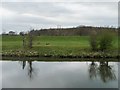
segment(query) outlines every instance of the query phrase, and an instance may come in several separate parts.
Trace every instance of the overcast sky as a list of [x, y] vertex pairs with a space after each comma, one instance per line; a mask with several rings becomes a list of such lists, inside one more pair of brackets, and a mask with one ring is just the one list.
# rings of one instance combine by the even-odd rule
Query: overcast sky
[[[0, 17], [1, 17], [2, 15], [2, 20], [1, 18], [0, 19], [2, 22], [2, 28], [3, 32], [7, 32], [11, 30], [16, 31], [14, 32], [27, 31], [33, 28], [37, 29], [42, 28], [53, 28], [58, 26], [56, 25], [61, 25], [61, 27], [73, 27], [81, 25], [101, 26], [113, 26], [117, 27], [118, 23], [118, 4], [117, 0], [106, 0], [106, 2], [103, 2], [103, 0], [100, 1], [102, 2], [98, 2], [97, 0], [94, 0], [94, 2], [90, 2], [90, 0], [86, 0], [83, 2], [82, 2], [78, 0], [74, 0], [74, 2], [71, 0], [69, 1], [71, 2], [67, 2], [63, 0], [60, 2], [59, 2], [56, 0], [55, 0], [51, 2], [48, 0], [44, 0], [44, 3], [42, 0], [38, 2], [38, 0], [34, 0], [34, 2], [26, 0], [24, 3], [25, 0], [11, 0], [11, 2], [7, 2], [10, 0], [3, 0], [2, 5], [2, 6], [0, 9]], [[1, 24], [0, 22], [0, 26], [1, 28]]]

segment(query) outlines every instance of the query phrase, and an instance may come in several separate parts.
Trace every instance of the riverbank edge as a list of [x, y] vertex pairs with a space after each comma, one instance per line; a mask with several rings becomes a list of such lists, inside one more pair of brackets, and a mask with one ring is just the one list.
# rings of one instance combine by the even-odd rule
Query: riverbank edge
[[11, 50], [9, 51], [2, 51], [2, 53], [0, 53], [1, 56], [3, 57], [7, 57], [22, 58], [42, 58], [40, 57], [49, 58], [53, 58], [62, 59], [66, 58], [73, 59], [84, 59], [82, 58], [89, 59], [119, 59], [120, 57], [120, 53], [119, 55], [118, 51], [101, 52], [99, 51], [95, 52], [87, 51], [83, 51], [76, 53], [69, 53], [71, 52], [63, 53], [65, 52], [61, 53], [63, 52], [59, 53], [60, 52], [55, 53], [51, 52], [52, 53], [48, 52], [45, 52], [47, 53], [43, 52], [32, 51], [26, 50], [27, 51], [21, 50], [16, 50], [18, 51]]
[[119, 57], [62, 57], [64, 56], [60, 57], [56, 57], [42, 56], [38, 56], [40, 57], [34, 56], [35, 57], [31, 56], [33, 57], [23, 56], [24, 57], [18, 56], [20, 57], [16, 56], [3, 56], [2, 54], [2, 60], [16, 60], [14, 61], [19, 60], [21, 61], [26, 60], [30, 60], [35, 61], [33, 60], [38, 61], [115, 61], [119, 62], [120, 61]]

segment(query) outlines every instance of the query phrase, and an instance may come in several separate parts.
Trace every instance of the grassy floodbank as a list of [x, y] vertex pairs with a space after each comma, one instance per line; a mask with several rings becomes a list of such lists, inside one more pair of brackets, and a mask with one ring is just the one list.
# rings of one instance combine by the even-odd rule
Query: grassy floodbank
[[92, 52], [90, 47], [89, 38], [90, 40], [89, 36], [38, 36], [34, 38], [33, 44], [33, 48], [31, 49], [23, 49], [22, 38], [24, 37], [20, 36], [3, 36], [2, 39], [2, 56], [7, 57], [49, 57], [66, 58], [117, 58], [119, 57], [118, 52], [118, 37], [114, 37], [113, 46], [110, 50], [104, 53], [99, 51], [97, 52]]

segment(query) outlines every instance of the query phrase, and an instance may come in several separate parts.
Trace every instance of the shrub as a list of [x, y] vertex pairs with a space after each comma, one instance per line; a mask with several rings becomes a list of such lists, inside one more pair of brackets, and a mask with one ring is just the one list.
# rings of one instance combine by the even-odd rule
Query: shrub
[[100, 45], [99, 49], [102, 51], [104, 51], [110, 49], [112, 46], [113, 38], [113, 34], [109, 32], [102, 32], [99, 39], [99, 45]]
[[94, 35], [96, 34], [92, 34], [90, 37], [90, 45], [92, 50], [94, 51], [98, 50], [105, 51], [111, 48], [112, 47], [113, 37], [113, 33], [112, 33], [109, 31], [102, 31], [101, 33]]
[[91, 36], [90, 39], [90, 44], [91, 48], [93, 51], [97, 51], [98, 49], [98, 42], [96, 34], [95, 36]]
[[98, 39], [96, 32], [94, 30], [92, 33], [91, 31], [90, 41], [90, 45], [92, 50], [94, 51], [98, 50], [98, 42], [97, 37]]

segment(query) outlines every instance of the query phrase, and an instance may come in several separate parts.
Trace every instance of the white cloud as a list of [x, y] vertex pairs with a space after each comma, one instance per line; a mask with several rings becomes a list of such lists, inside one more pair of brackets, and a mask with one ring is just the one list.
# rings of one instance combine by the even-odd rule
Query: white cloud
[[20, 31], [20, 29], [24, 29], [28, 30], [27, 28], [31, 26], [35, 28], [41, 28], [56, 27], [57, 25], [61, 25], [64, 27], [72, 26], [70, 27], [81, 25], [85, 25], [102, 26], [109, 26], [107, 25], [113, 26], [117, 26], [117, 22], [118, 6], [117, 2], [91, 2], [93, 3], [85, 2], [81, 3], [80, 1], [79, 3], [73, 2], [41, 2], [37, 3], [33, 2], [26, 2], [28, 3], [22, 2], [11, 2], [13, 3], [8, 2], [4, 2], [3, 4], [3, 8], [1, 9], [0, 10], [3, 14], [3, 27], [6, 31], [10, 29]]
[[0, 16], [7, 17], [11, 17], [15, 15], [15, 12], [13, 12], [4, 8], [0, 8]]

